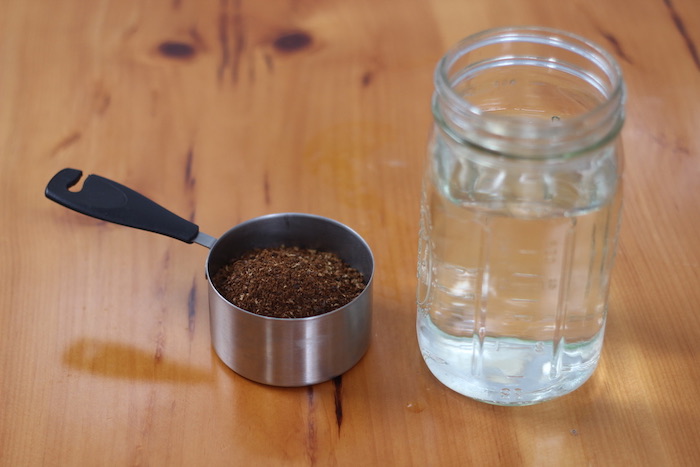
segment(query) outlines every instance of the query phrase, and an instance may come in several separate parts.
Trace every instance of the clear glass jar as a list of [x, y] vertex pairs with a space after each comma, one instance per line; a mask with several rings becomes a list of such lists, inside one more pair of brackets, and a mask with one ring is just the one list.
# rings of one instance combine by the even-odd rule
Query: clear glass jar
[[417, 330], [422, 356], [433, 374], [449, 388], [475, 399], [499, 405], [528, 405], [568, 394], [586, 381], [596, 368], [601, 351], [607, 311], [607, 298], [620, 218], [622, 155], [619, 133], [623, 123], [625, 91], [620, 68], [608, 53], [585, 39], [564, 32], [541, 28], [502, 28], [482, 32], [460, 42], [443, 57], [437, 66], [432, 106], [434, 121], [423, 187], [418, 265]]

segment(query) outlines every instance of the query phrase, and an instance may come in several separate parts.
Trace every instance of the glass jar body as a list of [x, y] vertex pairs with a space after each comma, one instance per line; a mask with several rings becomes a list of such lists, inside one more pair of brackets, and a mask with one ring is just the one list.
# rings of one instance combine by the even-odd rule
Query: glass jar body
[[[433, 106], [436, 122], [430, 139], [423, 188], [418, 266], [418, 295], [417, 332], [422, 355], [433, 374], [450, 389], [479, 400], [500, 405], [525, 405], [548, 400], [573, 391], [589, 378], [599, 361], [605, 325], [610, 274], [614, 258], [621, 207], [622, 148], [617, 137], [622, 120], [622, 98], [610, 108], [609, 125], [581, 124], [580, 112], [567, 113], [567, 105], [556, 102], [562, 93], [580, 101], [585, 85], [568, 78], [543, 85], [539, 69], [532, 73], [532, 55], [527, 55], [530, 65], [519, 63], [516, 56], [509, 57], [510, 65], [497, 67], [498, 80], [489, 80], [487, 68], [473, 75], [462, 71], [448, 84], [453, 89], [470, 89], [457, 97], [468, 102], [483, 99], [498, 110], [466, 109], [479, 112], [475, 120], [458, 108], [436, 89]], [[504, 83], [522, 85], [521, 92], [538, 94], [540, 86], [559, 87], [549, 98], [547, 92], [529, 98], [526, 109], [517, 93], [513, 105], [511, 91], [495, 90]], [[613, 90], [596, 98], [602, 103], [584, 104], [595, 109], [610, 102]], [[584, 118], [591, 110], [583, 109]]]

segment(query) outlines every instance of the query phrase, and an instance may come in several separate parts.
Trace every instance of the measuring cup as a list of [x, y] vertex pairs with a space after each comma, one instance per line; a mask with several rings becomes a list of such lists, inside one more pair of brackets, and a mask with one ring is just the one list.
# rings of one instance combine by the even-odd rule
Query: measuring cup
[[[60, 171], [49, 182], [44, 193], [48, 198], [70, 209], [95, 218], [172, 237], [187, 243], [197, 243], [210, 249], [205, 267], [208, 289], [212, 345], [220, 359], [231, 369], [247, 379], [274, 386], [305, 386], [329, 380], [351, 369], [366, 352], [370, 342], [374, 261], [369, 245], [352, 229], [334, 220], [315, 215], [299, 213], [278, 213], [251, 219], [232, 228], [217, 239], [200, 231], [197, 225], [178, 216], [140, 194], [118, 183], [96, 175], [88, 175], [80, 191], [69, 191], [83, 177], [80, 170], [67, 168]], [[212, 278], [221, 267], [252, 249], [278, 247], [283, 245], [315, 249], [334, 253], [362, 274], [366, 283], [364, 290], [347, 305], [321, 315], [305, 318], [274, 318], [249, 312], [236, 306], [224, 298], [213, 285]]]

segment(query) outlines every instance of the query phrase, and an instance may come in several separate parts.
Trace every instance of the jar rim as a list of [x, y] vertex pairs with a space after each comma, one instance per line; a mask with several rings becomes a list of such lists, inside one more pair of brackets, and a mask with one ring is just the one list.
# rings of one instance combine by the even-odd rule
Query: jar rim
[[[519, 142], [505, 146], [524, 147], [536, 140], [563, 141], [562, 148], [553, 151], [578, 152], [581, 148], [573, 149], [571, 129], [586, 129], [590, 134], [591, 122], [599, 122], [610, 128], [594, 142], [588, 142], [584, 145], [588, 147], [603, 140], [610, 140], [619, 132], [624, 113], [625, 87], [621, 68], [613, 56], [596, 43], [576, 34], [552, 28], [535, 26], [507, 26], [489, 29], [466, 37], [451, 47], [437, 64], [434, 75], [435, 87], [435, 100], [443, 101], [453, 114], [469, 120], [470, 124], [479, 127], [479, 131], [488, 134], [496, 128], [503, 128], [502, 133], [498, 130], [493, 134], [500, 139], [514, 136]], [[498, 45], [512, 42], [526, 43], [547, 46], [575, 54], [594, 66], [599, 75], [582, 72], [577, 76], [601, 92], [602, 99], [597, 105], [578, 114], [570, 116], [554, 125], [548, 120], [519, 119], [485, 110], [472, 103], [455, 89], [450, 72], [457, 62], [469, 53], [491, 45]], [[486, 143], [483, 147], [492, 152], [509, 153]], [[480, 63], [473, 63], [464, 68], [479, 67]], [[508, 57], [504, 57], [503, 65], [508, 65]], [[520, 60], [525, 57], [514, 56], [509, 58]], [[548, 58], [553, 63], [562, 64], [555, 59]], [[434, 105], [435, 112], [439, 112], [439, 105]], [[577, 74], [575, 70], [569, 70], [573, 76]], [[607, 82], [602, 82], [600, 77], [604, 77]]]

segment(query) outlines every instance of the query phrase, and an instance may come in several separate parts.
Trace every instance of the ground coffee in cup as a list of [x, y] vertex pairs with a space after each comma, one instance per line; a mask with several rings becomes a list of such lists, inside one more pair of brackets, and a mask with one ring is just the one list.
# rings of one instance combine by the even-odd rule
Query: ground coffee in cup
[[366, 285], [361, 273], [348, 265], [334, 253], [296, 247], [282, 247], [252, 250], [222, 267], [212, 278], [212, 282], [221, 295], [236, 306], [250, 312], [261, 315], [279, 318], [303, 318], [323, 314], [344, 306], [360, 294]]

